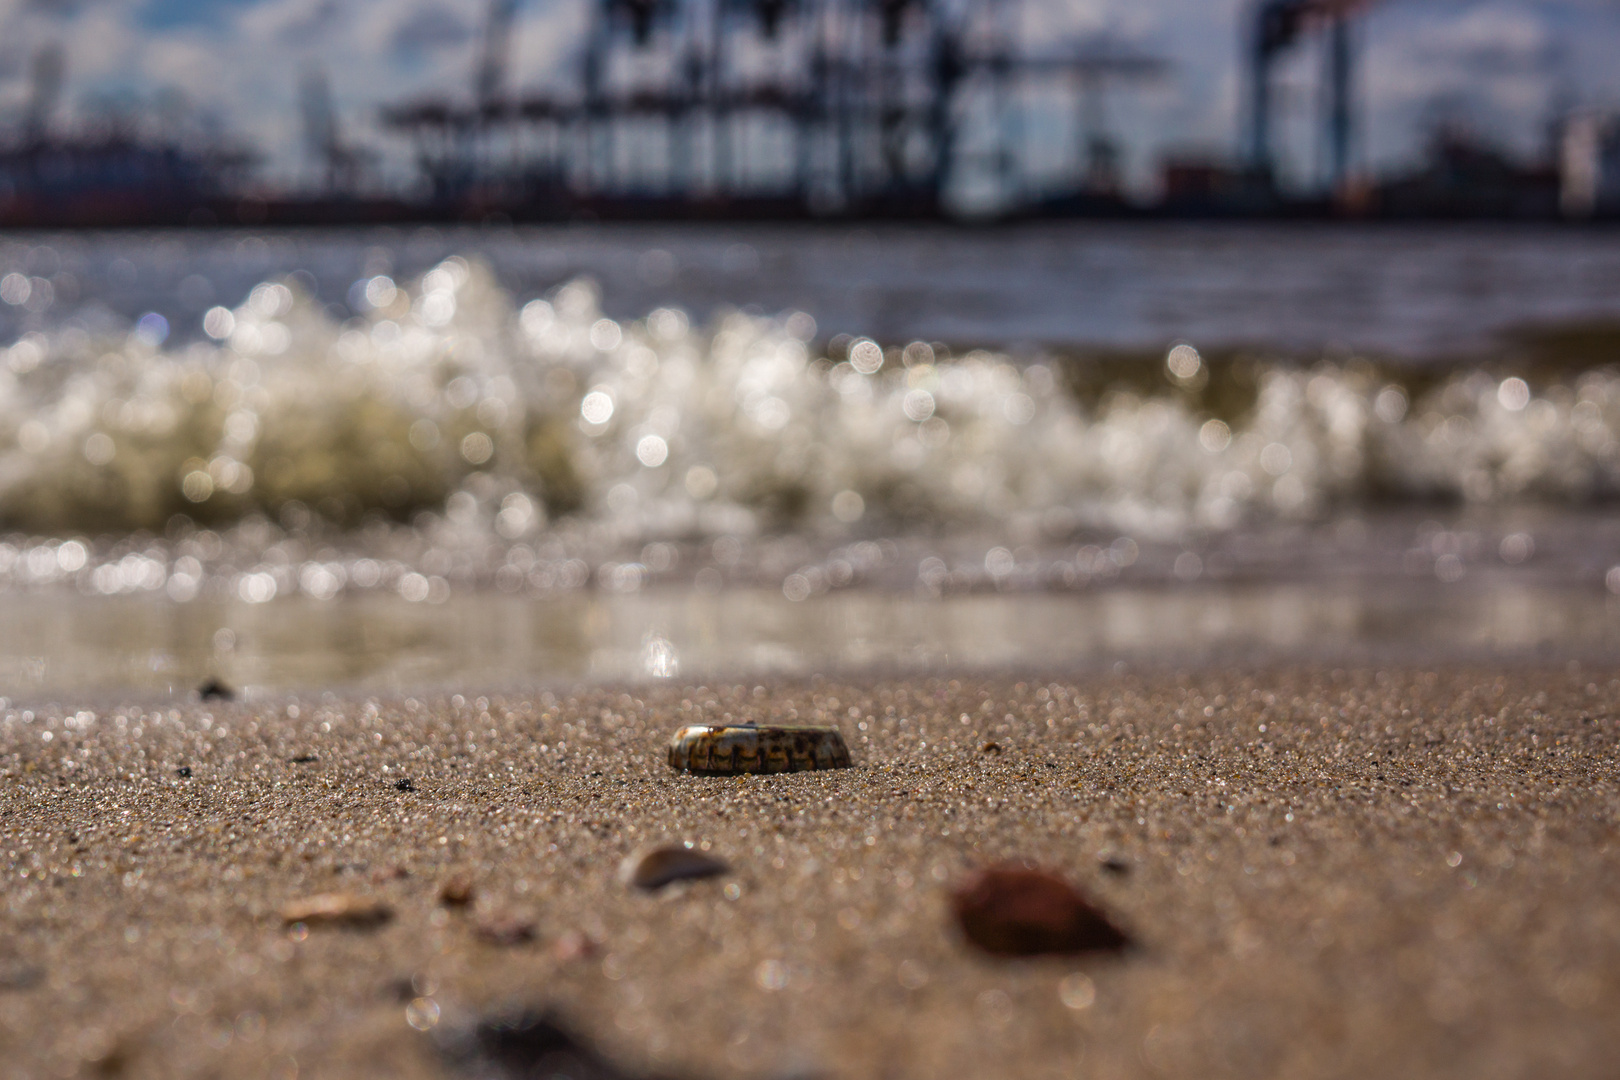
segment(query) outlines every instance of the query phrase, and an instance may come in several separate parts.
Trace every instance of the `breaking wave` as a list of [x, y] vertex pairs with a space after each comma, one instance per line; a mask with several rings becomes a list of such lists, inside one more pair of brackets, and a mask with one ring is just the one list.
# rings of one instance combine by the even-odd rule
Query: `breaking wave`
[[518, 307], [482, 265], [451, 257], [408, 286], [378, 276], [356, 284], [367, 314], [341, 322], [289, 280], [260, 283], [238, 308], [207, 313], [208, 342], [168, 351], [147, 321], [115, 339], [73, 330], [27, 335], [0, 353], [0, 529], [0, 580], [29, 585], [70, 579], [98, 593], [162, 589], [179, 600], [216, 587], [248, 599], [382, 587], [427, 600], [462, 582], [544, 590], [598, 582], [630, 588], [666, 572], [792, 574], [808, 559], [850, 580], [894, 555], [879, 539], [977, 537], [990, 544], [1187, 543], [1258, 521], [1319, 519], [1381, 499], [1586, 502], [1620, 493], [1620, 376], [1601, 368], [1535, 390], [1521, 378], [1459, 372], [1418, 393], [1368, 363], [1252, 366], [1242, 406], [1214, 415], [1222, 378], [1189, 344], [1174, 348], [1151, 379], [1090, 396], [1075, 389], [1086, 360], [952, 353], [941, 343], [886, 344], [837, 336], [820, 348], [811, 316], [727, 314], [700, 328], [672, 308], [623, 324], [602, 317], [594, 285], [581, 280]]

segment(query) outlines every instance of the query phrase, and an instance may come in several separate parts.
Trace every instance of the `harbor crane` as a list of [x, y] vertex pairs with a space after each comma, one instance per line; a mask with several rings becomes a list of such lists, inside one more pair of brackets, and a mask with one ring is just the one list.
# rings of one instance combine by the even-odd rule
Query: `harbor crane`
[[1354, 128], [1354, 55], [1352, 37], [1352, 21], [1377, 0], [1259, 0], [1251, 23], [1248, 50], [1249, 95], [1248, 168], [1255, 181], [1269, 190], [1275, 186], [1274, 107], [1273, 73], [1278, 61], [1308, 34], [1319, 33], [1325, 37], [1325, 111], [1328, 151], [1328, 181], [1331, 191], [1340, 192], [1349, 176]]
[[521, 0], [491, 0], [473, 66], [470, 102], [451, 97], [421, 98], [382, 110], [383, 125], [410, 137], [436, 200], [446, 205], [611, 206], [612, 213], [665, 213], [680, 208], [723, 207], [725, 213], [935, 215], [953, 192], [980, 183], [986, 161], [1004, 212], [1016, 209], [1032, 165], [1028, 102], [1040, 87], [1069, 88], [1074, 105], [1078, 165], [1063, 188], [1119, 200], [1119, 148], [1104, 125], [1104, 86], [1154, 76], [1168, 67], [1162, 59], [1076, 46], [1033, 54], [1017, 36], [1017, 0], [590, 0], [588, 23], [569, 83], [515, 93], [508, 85], [508, 44]]

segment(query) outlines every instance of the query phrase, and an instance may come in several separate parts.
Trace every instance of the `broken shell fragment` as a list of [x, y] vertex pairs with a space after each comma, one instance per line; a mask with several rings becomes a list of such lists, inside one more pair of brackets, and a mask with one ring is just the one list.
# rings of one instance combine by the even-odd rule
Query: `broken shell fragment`
[[671, 768], [700, 775], [770, 774], [851, 767], [851, 756], [837, 727], [736, 725], [688, 725], [677, 730], [669, 743], [668, 757]]
[[636, 852], [624, 860], [620, 868], [620, 878], [627, 885], [651, 891], [679, 880], [701, 879], [727, 873], [730, 868], [726, 862], [680, 845], [669, 845]]
[[1002, 865], [975, 874], [953, 892], [950, 904], [966, 940], [990, 953], [1007, 956], [1025, 956], [1120, 950], [1129, 944], [1128, 938], [1078, 890], [1050, 873], [1017, 865]]
[[344, 893], [334, 893], [311, 896], [287, 903], [279, 910], [285, 924], [302, 923], [309, 927], [326, 926], [358, 928], [374, 927], [387, 921], [392, 915], [392, 911], [387, 904], [374, 898]]

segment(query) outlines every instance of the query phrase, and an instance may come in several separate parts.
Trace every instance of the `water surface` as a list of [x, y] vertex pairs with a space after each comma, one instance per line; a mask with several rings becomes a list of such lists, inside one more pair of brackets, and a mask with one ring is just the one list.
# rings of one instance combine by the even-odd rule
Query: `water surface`
[[83, 234], [8, 238], [0, 250], [0, 600], [8, 615], [0, 678], [26, 695], [93, 687], [183, 691], [215, 672], [245, 686], [430, 685], [458, 679], [613, 678], [687, 672], [802, 672], [834, 667], [1073, 665], [1137, 658], [1355, 654], [1388, 649], [1583, 653], [1608, 648], [1608, 594], [1620, 585], [1620, 382], [1605, 325], [1620, 325], [1620, 233], [1559, 229], [1051, 223], [1002, 229], [606, 228]]

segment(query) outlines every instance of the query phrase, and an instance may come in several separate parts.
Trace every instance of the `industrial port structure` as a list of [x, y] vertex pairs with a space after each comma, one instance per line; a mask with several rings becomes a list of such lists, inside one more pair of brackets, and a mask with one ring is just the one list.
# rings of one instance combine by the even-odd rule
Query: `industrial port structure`
[[[844, 216], [935, 216], [948, 203], [978, 203], [1001, 213], [1048, 201], [1086, 199], [1102, 204], [1119, 200], [1118, 146], [1106, 123], [1102, 102], [1107, 84], [1159, 78], [1169, 68], [1164, 60], [1102, 41], [1034, 54], [1019, 47], [1015, 0], [595, 0], [573, 87], [547, 93], [507, 91], [506, 43], [518, 0], [493, 0], [468, 98], [428, 98], [383, 110], [385, 126], [409, 137], [436, 202], [524, 207], [539, 212], [569, 206], [647, 212]], [[1034, 174], [1016, 142], [1026, 101], [1039, 94], [1068, 98], [1075, 138], [1070, 160], [1057, 183]]]
[[1273, 143], [1274, 71], [1279, 59], [1313, 33], [1321, 37], [1325, 44], [1324, 83], [1322, 124], [1329, 150], [1328, 191], [1341, 192], [1351, 177], [1354, 125], [1354, 60], [1352, 21], [1376, 0], [1262, 0], [1255, 9], [1249, 37], [1246, 70], [1249, 108], [1247, 162], [1250, 175], [1265, 187], [1275, 187], [1275, 148]]
[[[1455, 133], [1436, 139], [1423, 168], [1374, 181], [1357, 170], [1357, 23], [1381, 0], [1252, 0], [1237, 35], [1246, 95], [1236, 159], [1165, 160], [1157, 203], [1132, 201], [1122, 183], [1122, 144], [1109, 124], [1109, 95], [1174, 78], [1170, 60], [1105, 37], [1029, 44], [1021, 30], [1025, 0], [589, 0], [584, 40], [542, 91], [529, 72], [511, 73], [510, 47], [521, 0], [490, 0], [465, 89], [381, 105], [374, 116], [383, 132], [405, 140], [422, 181], [409, 193], [380, 193], [364, 185], [373, 154], [349, 138], [319, 67], [305, 67], [298, 90], [308, 150], [320, 179], [301, 192], [265, 192], [247, 180], [252, 157], [239, 149], [113, 130], [68, 137], [50, 124], [63, 79], [61, 51], [48, 47], [37, 54], [27, 115], [0, 144], [0, 225], [34, 225], [610, 218], [1004, 218], [1064, 215], [1338, 215], [1535, 217], [1620, 215], [1620, 126], [1589, 113], [1571, 124], [1561, 155], [1529, 167]], [[1313, 123], [1326, 164], [1315, 184], [1280, 182], [1276, 71], [1307, 45], [1319, 56]]]

